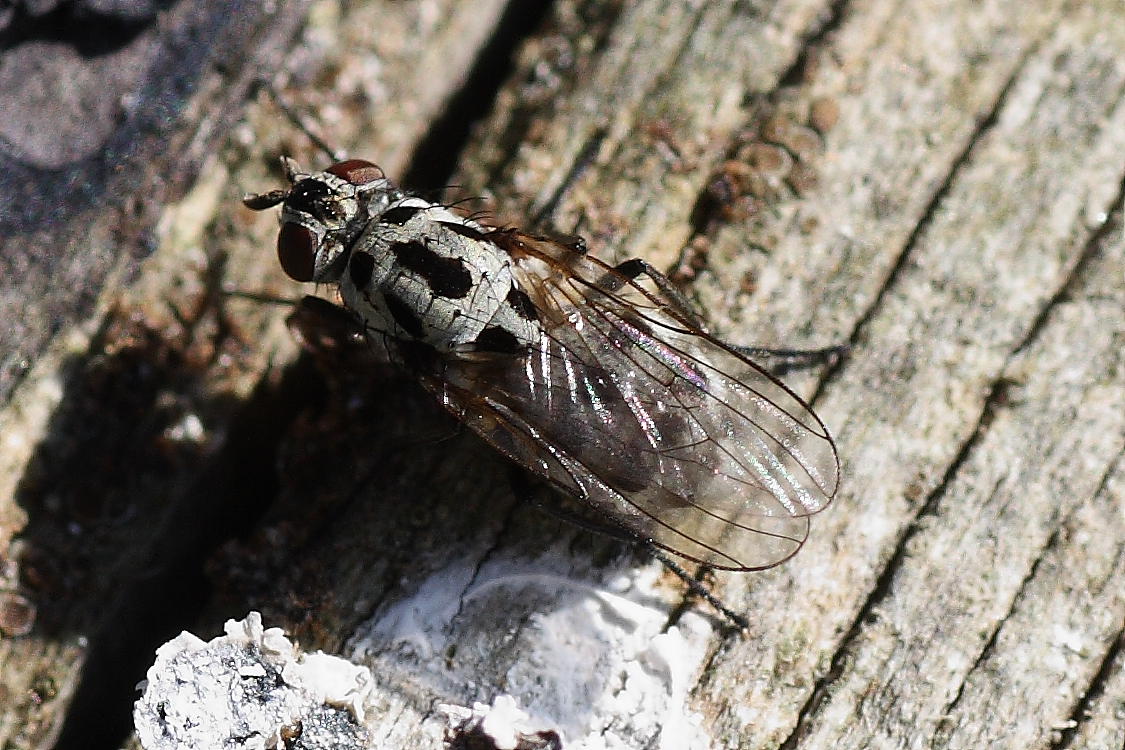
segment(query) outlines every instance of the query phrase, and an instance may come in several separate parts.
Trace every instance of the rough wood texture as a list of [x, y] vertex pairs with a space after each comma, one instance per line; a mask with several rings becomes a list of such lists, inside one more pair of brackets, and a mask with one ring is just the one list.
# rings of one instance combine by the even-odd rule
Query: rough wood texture
[[[350, 351], [299, 357], [281, 321], [288, 310], [225, 292], [305, 293], [273, 267], [272, 218], [243, 211], [236, 196], [278, 184], [277, 153], [323, 162], [265, 98], [255, 103], [182, 201], [162, 207], [158, 247], [129, 286], [105, 289], [96, 319], [61, 333], [25, 376], [1, 419], [4, 540], [19, 530], [4, 612], [7, 632], [22, 602], [39, 606], [31, 634], [0, 641], [4, 704], [0, 736], [13, 747], [43, 747], [69, 712], [71, 741], [90, 729], [81, 712], [127, 712], [130, 694], [108, 690], [117, 654], [142, 655], [183, 627], [208, 637], [252, 607], [302, 642], [370, 665], [380, 683], [372, 736], [377, 747], [440, 747], [447, 722], [437, 703], [468, 705], [505, 693], [575, 747], [1122, 747], [1125, 730], [1125, 248], [1121, 220], [1125, 178], [1125, 12], [1116, 1], [687, 3], [656, 0], [622, 4], [557, 1], [531, 36], [516, 40], [500, 3], [386, 2], [346, 10], [318, 3], [286, 70], [285, 96], [332, 143], [382, 163], [390, 174], [427, 175], [443, 105], [454, 97], [485, 40], [510, 44], [517, 65], [458, 161], [465, 193], [485, 195], [498, 220], [580, 232], [604, 258], [642, 256], [674, 272], [728, 340], [805, 347], [850, 340], [852, 352], [832, 370], [792, 377], [837, 435], [846, 484], [796, 560], [761, 574], [715, 576], [716, 591], [752, 621], [748, 635], [725, 634], [710, 612], [694, 604], [664, 631], [683, 594], [679, 585], [617, 544], [564, 526], [513, 496], [505, 464], [404, 383]], [[141, 676], [135, 665], [115, 678], [129, 685]], [[206, 99], [190, 110], [206, 120]]]

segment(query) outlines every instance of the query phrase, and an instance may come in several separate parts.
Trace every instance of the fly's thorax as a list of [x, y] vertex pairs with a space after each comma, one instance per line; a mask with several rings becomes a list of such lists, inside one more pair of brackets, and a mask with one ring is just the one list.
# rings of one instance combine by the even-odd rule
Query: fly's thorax
[[399, 340], [423, 343], [441, 352], [462, 353], [481, 351], [517, 354], [532, 347], [539, 340], [540, 328], [514, 278], [510, 256], [488, 238], [488, 230], [441, 207], [416, 198], [405, 198], [372, 219], [352, 247], [345, 272], [340, 279], [340, 291], [346, 306], [360, 317], [369, 333], [383, 333]]

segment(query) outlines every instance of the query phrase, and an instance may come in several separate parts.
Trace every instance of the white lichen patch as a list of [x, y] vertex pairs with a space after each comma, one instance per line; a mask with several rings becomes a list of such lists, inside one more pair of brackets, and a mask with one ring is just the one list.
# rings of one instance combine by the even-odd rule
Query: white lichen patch
[[689, 695], [713, 634], [706, 618], [689, 611], [676, 626], [665, 629], [667, 612], [657, 590], [660, 569], [654, 564], [605, 586], [547, 568], [551, 564], [494, 560], [476, 572], [468, 561], [456, 561], [417, 586], [414, 593], [375, 616], [355, 642], [356, 659], [389, 670], [408, 663], [411, 682], [426, 684], [446, 704], [519, 707], [518, 733], [554, 731], [566, 747], [594, 750], [643, 746], [672, 749], [709, 748], [712, 744], [703, 727], [702, 717], [691, 709]]
[[278, 628], [263, 628], [260, 614], [252, 611], [243, 621], [227, 620], [224, 635], [207, 642], [185, 631], [161, 647], [142, 687], [144, 692], [134, 707], [134, 722], [139, 741], [146, 750], [174, 750], [209, 749], [251, 750], [280, 747], [287, 740], [300, 737], [303, 748], [367, 748], [371, 744], [363, 722], [370, 708], [373, 681], [369, 669], [324, 653], [303, 654]]

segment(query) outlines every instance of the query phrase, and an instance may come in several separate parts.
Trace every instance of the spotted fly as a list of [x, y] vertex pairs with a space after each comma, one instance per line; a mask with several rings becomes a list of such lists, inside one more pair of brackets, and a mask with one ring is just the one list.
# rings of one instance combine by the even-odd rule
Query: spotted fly
[[794, 555], [807, 537], [810, 516], [826, 507], [837, 491], [840, 463], [826, 427], [808, 405], [746, 353], [711, 336], [672, 283], [639, 258], [611, 266], [588, 254], [580, 238], [549, 238], [509, 228], [492, 228], [399, 189], [371, 162], [347, 159], [319, 172], [303, 172], [291, 159], [282, 159], [289, 187], [243, 199], [255, 211], [282, 205], [277, 250], [283, 270], [296, 281], [332, 283], [368, 339], [413, 374], [453, 414], [505, 456], [578, 499], [588, 511], [631, 537], [714, 568], [742, 571], [771, 567]]

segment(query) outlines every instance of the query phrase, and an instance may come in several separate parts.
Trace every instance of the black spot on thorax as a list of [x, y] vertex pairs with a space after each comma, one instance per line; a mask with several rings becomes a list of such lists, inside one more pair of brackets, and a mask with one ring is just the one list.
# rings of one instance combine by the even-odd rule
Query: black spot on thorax
[[524, 292], [513, 284], [506, 298], [507, 303], [519, 317], [529, 321], [538, 322], [539, 318], [537, 309], [529, 296]]
[[421, 242], [409, 241], [392, 244], [389, 249], [395, 256], [400, 265], [421, 277], [427, 284], [435, 295], [449, 299], [460, 299], [466, 297], [472, 289], [472, 278], [462, 259], [454, 257], [444, 257], [432, 251]]
[[352, 254], [349, 260], [348, 270], [353, 285], [358, 289], [362, 289], [366, 288], [372, 277], [375, 265], [373, 256], [367, 253], [361, 252], [357, 252]]
[[442, 226], [459, 235], [475, 241], [483, 241], [487, 240], [487, 236], [484, 232], [463, 223], [442, 221], [438, 223]]
[[477, 337], [474, 342], [476, 350], [506, 354], [517, 354], [525, 352], [527, 348], [515, 335], [506, 329], [496, 326], [487, 326]]
[[379, 222], [386, 224], [402, 225], [420, 212], [428, 209], [423, 206], [398, 205], [389, 209], [379, 216]]
[[384, 301], [389, 312], [396, 323], [410, 335], [416, 338], [422, 338], [426, 335], [423, 323], [411, 307], [392, 292], [384, 292]]

